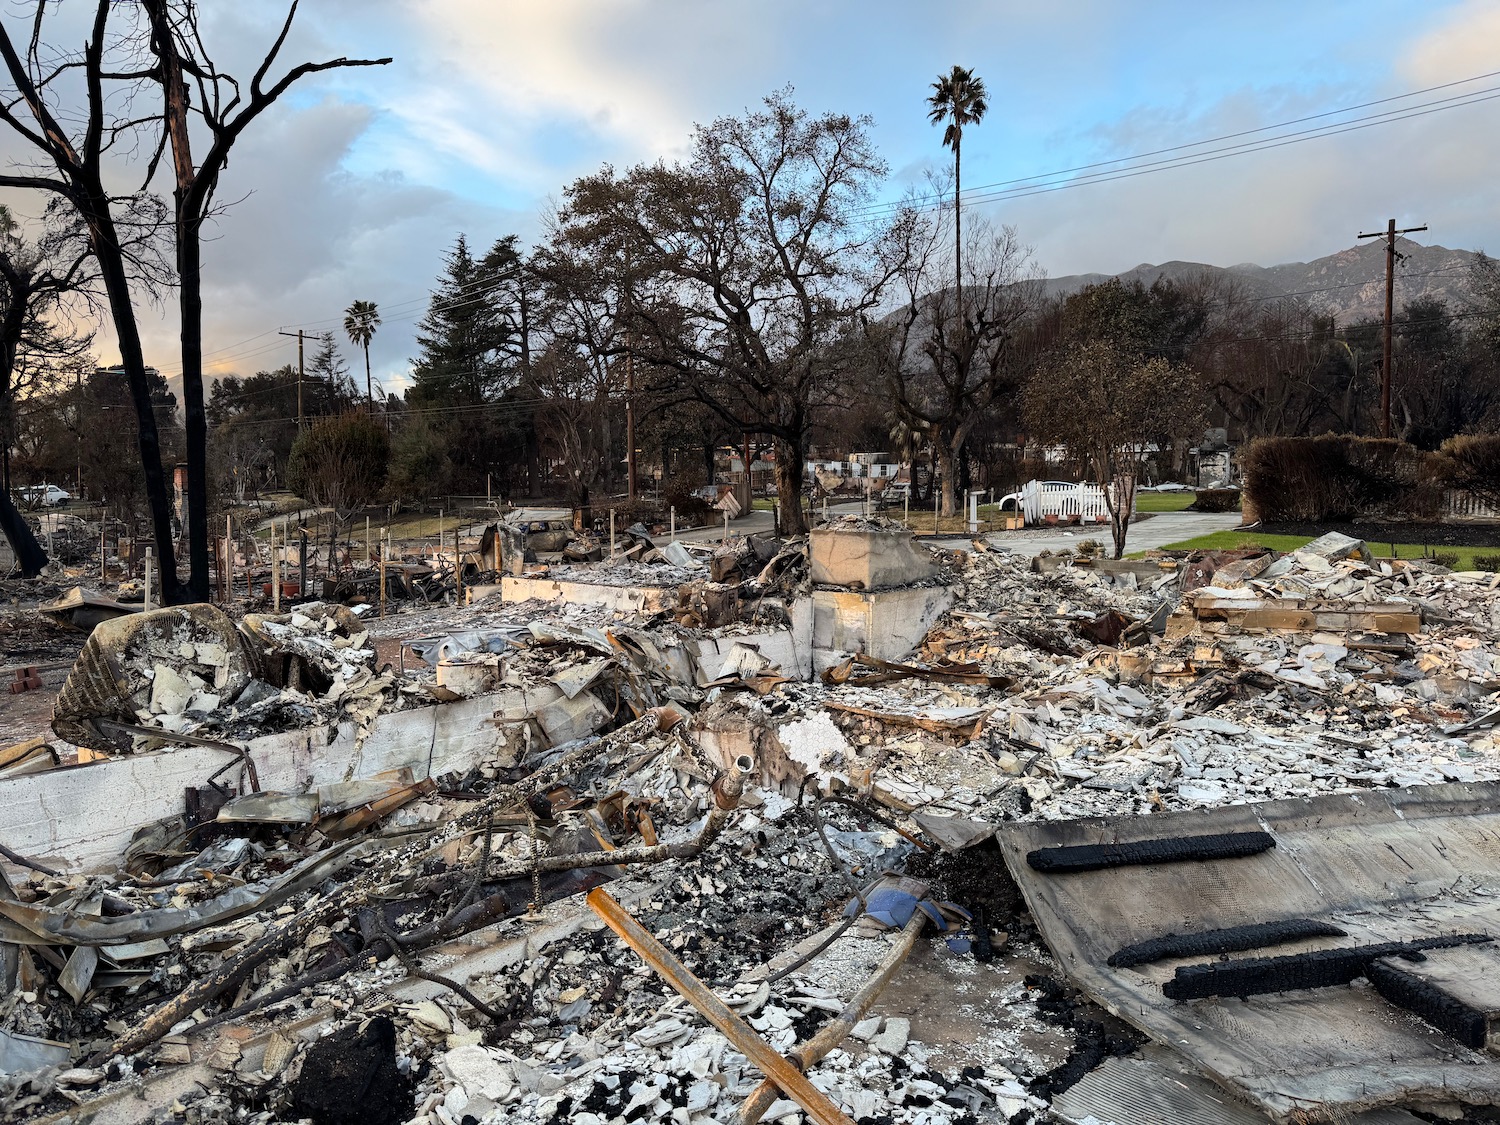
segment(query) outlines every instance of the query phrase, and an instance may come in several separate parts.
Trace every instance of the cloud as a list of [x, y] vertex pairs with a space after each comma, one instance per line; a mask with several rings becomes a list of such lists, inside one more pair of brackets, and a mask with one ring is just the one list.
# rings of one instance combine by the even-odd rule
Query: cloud
[[[204, 317], [208, 350], [204, 366], [213, 374], [246, 373], [295, 361], [296, 340], [275, 335], [277, 326], [304, 326], [310, 331], [332, 330], [352, 361], [355, 353], [342, 334], [342, 310], [355, 299], [376, 299], [385, 320], [371, 347], [376, 376], [389, 383], [405, 374], [412, 351], [412, 326], [425, 308], [425, 296], [439, 270], [442, 254], [461, 229], [481, 243], [512, 228], [518, 217], [392, 173], [356, 176], [343, 167], [352, 147], [379, 115], [368, 107], [329, 99], [300, 110], [270, 115], [240, 141], [218, 197], [229, 205], [213, 224], [204, 247]], [[175, 306], [167, 308], [159, 320], [144, 326], [148, 356], [164, 371], [178, 371]]]
[[1500, 70], [1495, 47], [1500, 43], [1500, 5], [1491, 0], [1468, 0], [1439, 22], [1438, 26], [1419, 38], [1408, 50], [1399, 65], [1399, 72], [1416, 86], [1425, 87], [1459, 78]]

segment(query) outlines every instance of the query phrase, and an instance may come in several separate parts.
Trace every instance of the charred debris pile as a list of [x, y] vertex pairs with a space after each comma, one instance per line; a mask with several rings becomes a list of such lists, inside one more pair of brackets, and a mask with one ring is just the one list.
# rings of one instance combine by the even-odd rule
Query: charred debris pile
[[[617, 556], [528, 563], [524, 544], [456, 604], [382, 617], [368, 595], [257, 614], [200, 606], [113, 615], [95, 625], [55, 701], [52, 728], [0, 752], [0, 1112], [6, 1120], [552, 1122], [821, 1120], [928, 1123], [1044, 1121], [1055, 1098], [1108, 1058], [1135, 1053], [1145, 1037], [1085, 1001], [1032, 922], [1000, 855], [1007, 826], [1232, 809], [1253, 802], [1500, 780], [1496, 738], [1500, 611], [1493, 577], [1371, 558], [1359, 541], [1330, 535], [1290, 555], [1246, 550], [1111, 563], [1086, 555], [1025, 560], [978, 540], [958, 550], [928, 549], [876, 521], [839, 521], [800, 541], [743, 538], [712, 546], [634, 544]], [[952, 990], [913, 1008], [900, 999], [910, 971]], [[1293, 936], [1315, 940], [1331, 927], [1313, 920]]]

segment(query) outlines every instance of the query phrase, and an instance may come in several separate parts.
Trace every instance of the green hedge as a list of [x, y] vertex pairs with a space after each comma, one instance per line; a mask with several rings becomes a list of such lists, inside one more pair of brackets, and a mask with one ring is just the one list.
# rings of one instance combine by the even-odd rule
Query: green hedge
[[1342, 521], [1373, 519], [1434, 519], [1439, 516], [1445, 474], [1443, 458], [1399, 441], [1332, 434], [1313, 438], [1263, 438], [1250, 443], [1240, 452], [1245, 498], [1258, 519], [1268, 523]]
[[1233, 488], [1197, 489], [1192, 507], [1194, 511], [1219, 513], [1237, 510], [1240, 505], [1241, 497], [1239, 489]]

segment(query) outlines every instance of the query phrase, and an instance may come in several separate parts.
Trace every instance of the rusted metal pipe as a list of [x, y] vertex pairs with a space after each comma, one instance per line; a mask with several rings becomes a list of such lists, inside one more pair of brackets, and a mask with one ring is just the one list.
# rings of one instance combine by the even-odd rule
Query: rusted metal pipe
[[[915, 910], [895, 945], [869, 980], [849, 1002], [836, 1018], [828, 1022], [810, 1039], [793, 1051], [787, 1062], [803, 1071], [815, 1065], [844, 1040], [855, 1025], [860, 1021], [909, 955], [925, 923], [926, 915], [920, 910]], [[761, 1082], [742, 1104], [735, 1120], [735, 1125], [756, 1125], [780, 1094], [779, 1084], [768, 1077]]]
[[676, 991], [686, 999], [770, 1080], [806, 1111], [810, 1118], [821, 1125], [853, 1125], [852, 1120], [846, 1115], [800, 1071], [774, 1050], [716, 995], [692, 974], [684, 965], [602, 888], [596, 888], [587, 895], [586, 902], [626, 944]]

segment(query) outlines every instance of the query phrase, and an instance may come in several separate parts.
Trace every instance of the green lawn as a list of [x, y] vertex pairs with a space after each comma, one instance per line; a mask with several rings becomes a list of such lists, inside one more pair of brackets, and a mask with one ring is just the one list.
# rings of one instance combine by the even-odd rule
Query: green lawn
[[[1261, 545], [1284, 553], [1295, 550], [1311, 541], [1311, 537], [1230, 531], [1216, 532], [1167, 545], [1164, 550], [1222, 550]], [[1475, 555], [1500, 555], [1500, 548], [1484, 547], [1473, 548], [1437, 546], [1426, 548], [1429, 552], [1455, 554], [1459, 557], [1456, 570], [1474, 570], [1481, 569], [1475, 562]], [[1406, 559], [1423, 558], [1424, 544], [1396, 543], [1396, 557]], [[1377, 559], [1391, 557], [1391, 544], [1370, 542], [1367, 546]], [[1137, 552], [1131, 557], [1141, 557], [1145, 552]]]
[[1135, 499], [1135, 511], [1143, 513], [1158, 513], [1183, 511], [1192, 504], [1195, 498], [1195, 493], [1191, 491], [1181, 492], [1137, 492]]

